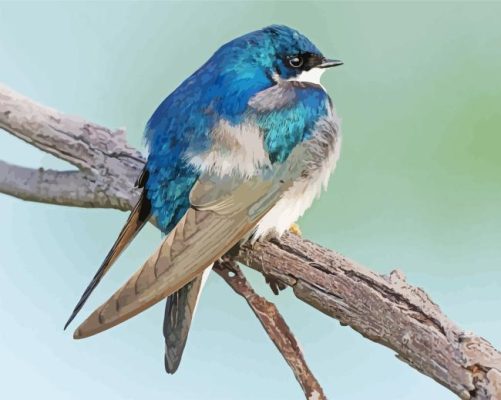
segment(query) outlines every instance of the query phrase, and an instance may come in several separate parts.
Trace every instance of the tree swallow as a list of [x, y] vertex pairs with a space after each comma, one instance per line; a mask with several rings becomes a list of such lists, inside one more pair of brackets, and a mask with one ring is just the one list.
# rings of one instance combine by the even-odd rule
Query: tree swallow
[[[115, 243], [76, 306], [65, 327], [69, 325], [112, 264], [144, 225], [152, 219], [166, 236], [157, 252], [113, 296], [85, 320], [75, 332], [74, 338], [88, 337], [126, 320], [161, 300], [168, 297], [166, 319], [172, 318], [183, 302], [179, 294], [193, 289], [192, 281], [236, 244], [282, 234], [301, 216], [325, 187], [338, 159], [340, 147], [339, 121], [330, 98], [319, 81], [325, 69], [343, 64], [337, 60], [327, 59], [311, 41], [299, 32], [286, 26], [273, 25], [237, 38], [224, 45], [200, 68], [188, 78], [161, 103], [148, 122], [145, 131], [149, 154], [144, 170], [137, 183], [141, 191], [140, 197]], [[166, 355], [166, 369], [172, 373], [178, 366], [184, 342], [179, 351]], [[166, 331], [174, 323], [165, 321]]]

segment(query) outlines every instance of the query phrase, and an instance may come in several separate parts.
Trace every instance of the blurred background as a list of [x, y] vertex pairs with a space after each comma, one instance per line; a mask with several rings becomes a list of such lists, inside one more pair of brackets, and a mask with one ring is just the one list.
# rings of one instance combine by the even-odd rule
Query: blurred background
[[[126, 127], [130, 143], [144, 150], [141, 133], [147, 120], [161, 100], [227, 40], [272, 23], [283, 23], [297, 28], [311, 38], [326, 55], [344, 60], [345, 65], [325, 74], [323, 80], [343, 120], [344, 139], [341, 159], [327, 191], [300, 222], [304, 236], [384, 273], [399, 266], [411, 283], [424, 288], [452, 320], [501, 347], [501, 78], [501, 3], [317, 3], [313, 2], [173, 3], [0, 3], [0, 82], [39, 102], [113, 128]], [[215, 275], [208, 280], [179, 372], [167, 377], [163, 368], [162, 304], [109, 331], [86, 340], [74, 341], [62, 328], [77, 299], [109, 249], [127, 216], [115, 210], [78, 209], [31, 203], [0, 195], [0, 393], [3, 398], [102, 399], [303, 399], [294, 377], [244, 302]], [[396, 359], [393, 352], [362, 338], [359, 334], [296, 300], [289, 290], [274, 298], [261, 276], [245, 269], [258, 291], [275, 301], [304, 348], [306, 359], [332, 399], [455, 399], [451, 393]], [[148, 226], [98, 288], [76, 323], [107, 298], [140, 264], [160, 242], [159, 232]], [[65, 164], [0, 131], [0, 159], [31, 167], [69, 168]]]

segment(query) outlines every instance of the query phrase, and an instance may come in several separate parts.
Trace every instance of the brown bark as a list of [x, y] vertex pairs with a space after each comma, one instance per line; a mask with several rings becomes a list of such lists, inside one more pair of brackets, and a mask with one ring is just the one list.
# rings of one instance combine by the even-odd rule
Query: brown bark
[[323, 400], [327, 399], [319, 383], [307, 365], [298, 343], [290, 329], [274, 304], [266, 300], [264, 297], [257, 295], [236, 263], [230, 259], [215, 263], [213, 270], [219, 274], [232, 288], [235, 292], [245, 298], [249, 306], [259, 320], [265, 330], [292, 370], [297, 380], [300, 384], [307, 399]]

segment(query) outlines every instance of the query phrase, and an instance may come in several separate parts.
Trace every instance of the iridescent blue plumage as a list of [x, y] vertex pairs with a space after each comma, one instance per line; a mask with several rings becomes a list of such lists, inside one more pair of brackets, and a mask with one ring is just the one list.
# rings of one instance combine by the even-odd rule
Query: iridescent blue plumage
[[295, 95], [294, 101], [287, 107], [278, 108], [274, 110], [267, 112], [256, 113], [256, 117], [257, 123], [264, 133], [264, 144], [272, 163], [285, 161], [292, 150], [298, 143], [310, 137], [314, 128], [316, 122], [327, 113], [327, 109], [328, 97], [325, 91], [319, 87], [311, 86], [299, 86], [293, 88]]
[[282, 79], [290, 78], [295, 72], [287, 67], [283, 55], [309, 52], [319, 54], [319, 50], [305, 37], [294, 30], [283, 26], [273, 26], [236, 38], [223, 46], [199, 69], [162, 102], [149, 121], [145, 134], [150, 150], [147, 166], [149, 176], [146, 186], [148, 197], [151, 202], [153, 214], [163, 232], [168, 233], [177, 223], [189, 206], [189, 192], [198, 178], [199, 172], [187, 162], [188, 155], [197, 155], [211, 148], [211, 131], [217, 122], [223, 119], [236, 126], [251, 117], [262, 130], [271, 162], [283, 162], [296, 144], [308, 136], [319, 117], [326, 112], [326, 93], [319, 87], [297, 87], [295, 100], [284, 107], [258, 112], [249, 110], [248, 105], [250, 99], [258, 93], [276, 85], [275, 73]]

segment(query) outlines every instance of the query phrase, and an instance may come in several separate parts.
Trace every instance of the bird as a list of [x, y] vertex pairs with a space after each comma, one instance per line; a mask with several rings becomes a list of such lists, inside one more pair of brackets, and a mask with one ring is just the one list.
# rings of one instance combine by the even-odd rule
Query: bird
[[210, 267], [233, 247], [246, 242], [254, 243], [272, 237], [280, 237], [306, 211], [325, 188], [338, 160], [341, 143], [340, 121], [332, 101], [319, 79], [326, 70], [343, 64], [340, 60], [326, 58], [313, 42], [297, 30], [284, 25], [271, 25], [236, 38], [223, 45], [199, 68], [162, 101], [147, 123], [144, 134], [148, 148], [148, 155], [145, 167], [136, 183], [141, 195], [114, 244], [78, 302], [65, 327], [70, 324], [114, 262], [147, 222], [153, 222], [165, 235], [159, 247], [136, 273], [112, 296], [89, 316], [75, 331], [73, 337], [79, 339], [91, 336], [108, 329], [132, 317], [162, 300], [167, 298], [164, 318], [165, 354], [165, 370], [173, 374], [179, 366], [197, 300]]

